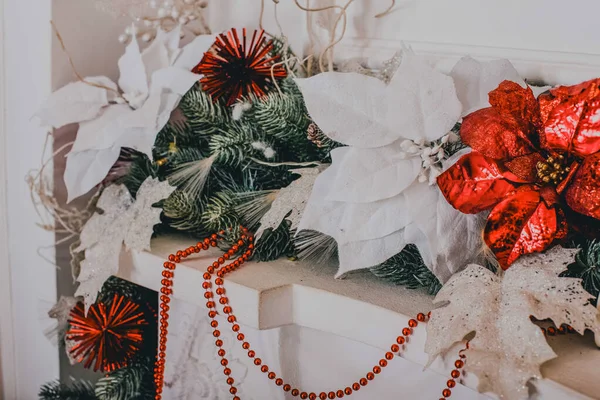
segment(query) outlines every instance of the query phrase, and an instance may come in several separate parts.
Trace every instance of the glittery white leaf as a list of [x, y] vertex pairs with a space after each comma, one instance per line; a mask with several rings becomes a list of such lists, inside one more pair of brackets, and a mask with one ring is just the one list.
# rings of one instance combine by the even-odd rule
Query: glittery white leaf
[[81, 272], [77, 279], [80, 284], [75, 295], [84, 297], [86, 312], [95, 301], [98, 293], [107, 279], [118, 272], [119, 262], [119, 255], [124, 242], [127, 250], [141, 251], [150, 249], [150, 241], [153, 231], [153, 226], [160, 223], [160, 209], [152, 207], [153, 204], [168, 197], [175, 189], [166, 182], [161, 182], [155, 178], [149, 177], [142, 183], [134, 201], [126, 187], [122, 185], [113, 185], [106, 188], [98, 200], [97, 207], [102, 210], [102, 214], [95, 213], [85, 225], [80, 236], [81, 244], [75, 251], [85, 251], [85, 258], [81, 265]]
[[277, 197], [273, 202], [270, 209], [260, 220], [260, 226], [255, 235], [257, 239], [261, 237], [262, 233], [267, 229], [275, 229], [280, 225], [284, 218], [289, 220], [291, 223], [290, 229], [296, 229], [298, 225], [316, 179], [321, 169], [319, 168], [303, 168], [292, 171], [302, 176], [286, 187], [279, 190]]
[[434, 302], [449, 304], [433, 311], [427, 327], [428, 334], [425, 349], [432, 361], [439, 355], [443, 355], [457, 342], [474, 332], [475, 336], [470, 342], [470, 347], [466, 352], [467, 360], [466, 369], [478, 375], [480, 392], [493, 392], [506, 399], [526, 399], [528, 395], [527, 382], [532, 378], [541, 378], [540, 365], [557, 356], [548, 344], [540, 328], [531, 321], [532, 316], [538, 320], [551, 319], [557, 327], [567, 323], [580, 333], [590, 329], [596, 334], [596, 342], [600, 345], [600, 312], [589, 302], [593, 296], [584, 290], [579, 279], [558, 277], [574, 259], [577, 250], [557, 247], [545, 253], [523, 256], [501, 277], [478, 265], [470, 265], [467, 269], [451, 278], [438, 294]]

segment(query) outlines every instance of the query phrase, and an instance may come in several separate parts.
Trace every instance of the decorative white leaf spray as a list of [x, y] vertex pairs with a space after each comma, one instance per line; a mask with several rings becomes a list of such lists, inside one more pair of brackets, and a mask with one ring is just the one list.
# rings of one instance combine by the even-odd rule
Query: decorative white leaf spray
[[466, 352], [467, 360], [466, 369], [478, 375], [480, 392], [493, 392], [506, 399], [528, 399], [527, 383], [532, 378], [541, 378], [540, 365], [557, 356], [547, 342], [541, 329], [531, 321], [531, 317], [541, 320], [550, 319], [557, 326], [568, 324], [581, 334], [588, 329], [595, 333], [596, 344], [600, 346], [600, 312], [590, 303], [593, 296], [583, 289], [580, 279], [558, 277], [574, 259], [577, 249], [565, 249], [558, 246], [544, 253], [529, 255], [520, 258], [501, 277], [478, 265], [471, 265], [448, 281], [435, 298], [435, 303], [448, 304], [432, 312], [427, 328], [427, 338], [425, 349], [432, 361], [439, 355], [443, 355], [456, 343], [464, 340], [467, 335], [475, 333]]

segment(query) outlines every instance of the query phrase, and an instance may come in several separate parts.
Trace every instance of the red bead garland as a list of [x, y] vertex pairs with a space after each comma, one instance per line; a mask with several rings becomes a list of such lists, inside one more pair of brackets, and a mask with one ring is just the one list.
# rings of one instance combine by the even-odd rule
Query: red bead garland
[[[207, 300], [206, 304], [215, 342], [229, 389], [233, 400], [242, 400], [236, 394], [238, 390], [234, 385], [236, 380], [231, 376], [229, 364], [218, 327], [215, 293], [222, 307], [223, 313], [227, 315], [227, 320], [241, 345], [255, 365], [276, 385], [293, 396], [311, 400], [341, 398], [351, 395], [375, 379], [395, 356], [400, 354], [403, 346], [420, 322], [426, 322], [431, 314], [418, 313], [415, 318], [408, 321], [408, 326], [402, 329], [402, 335], [397, 337], [395, 342], [374, 367], [364, 377], [344, 388], [317, 394], [313, 392], [308, 393], [292, 387], [261, 361], [245, 338], [229, 303], [224, 286], [224, 276], [240, 267], [251, 257], [254, 247], [254, 236], [244, 227], [240, 227], [241, 237], [220, 257], [208, 267], [203, 275], [204, 280], [202, 287], [205, 291], [204, 296]], [[220, 231], [219, 234], [213, 234], [196, 245], [169, 255], [163, 267], [160, 295], [160, 327], [158, 353], [154, 371], [154, 381], [156, 388], [155, 400], [161, 400], [163, 388], [169, 313], [174, 274], [177, 264], [192, 254], [201, 252], [217, 246], [217, 240], [223, 237], [226, 231]], [[459, 353], [459, 358], [454, 362], [455, 369], [450, 373], [451, 378], [446, 383], [447, 388], [443, 389], [441, 400], [449, 398], [460, 377], [466, 361], [465, 351], [469, 348], [469, 342]], [[546, 334], [552, 336], [558, 333], [571, 333], [575, 331], [569, 326], [562, 326], [558, 328], [552, 327], [541, 330]], [[218, 276], [213, 280], [217, 288], [213, 291], [212, 275]], [[235, 259], [225, 266], [225, 261]]]

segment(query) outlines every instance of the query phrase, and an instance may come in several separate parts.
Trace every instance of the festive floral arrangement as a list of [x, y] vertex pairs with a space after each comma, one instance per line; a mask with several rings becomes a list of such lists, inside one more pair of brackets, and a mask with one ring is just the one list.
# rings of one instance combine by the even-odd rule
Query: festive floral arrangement
[[[218, 35], [203, 34], [180, 48], [181, 25], [153, 26], [148, 46], [141, 51], [135, 33], [121, 39], [130, 42], [119, 62], [120, 77], [117, 83], [105, 77], [86, 77], [53, 93], [37, 115], [42, 124], [56, 128], [78, 122], [77, 138], [68, 152], [64, 177], [69, 200], [91, 195], [89, 215], [72, 247], [75, 277], [79, 283], [75, 300], [63, 299], [51, 312], [60, 322], [71, 359], [108, 374], [96, 386], [49, 384], [42, 389], [42, 398], [60, 398], [76, 392], [84, 399], [151, 398], [162, 390], [156, 369], [148, 368], [156, 356], [157, 315], [166, 319], [171, 262], [186, 256], [185, 250], [166, 263], [159, 310], [154, 296], [110, 276], [117, 274], [120, 250], [150, 251], [152, 236], [176, 232], [208, 240], [187, 253], [214, 246], [229, 247], [228, 257], [245, 250], [238, 260], [270, 261], [283, 256], [321, 262], [337, 258], [340, 277], [360, 268], [413, 289], [425, 286], [443, 306], [430, 313], [426, 350], [433, 359], [476, 332], [464, 354], [470, 361], [466, 367], [479, 376], [480, 388], [510, 399], [526, 398], [529, 379], [541, 377], [540, 364], [556, 356], [533, 320], [552, 320], [558, 330], [593, 331], [600, 346], [600, 313], [596, 307], [600, 281], [600, 80], [552, 88], [530, 87], [507, 60], [480, 62], [465, 56], [449, 74], [438, 71], [423, 58], [405, 48], [379, 69], [360, 68], [353, 62], [336, 64], [336, 69], [312, 75], [293, 54], [284, 38], [269, 38], [263, 31], [232, 30]], [[442, 396], [450, 397], [450, 383]]]

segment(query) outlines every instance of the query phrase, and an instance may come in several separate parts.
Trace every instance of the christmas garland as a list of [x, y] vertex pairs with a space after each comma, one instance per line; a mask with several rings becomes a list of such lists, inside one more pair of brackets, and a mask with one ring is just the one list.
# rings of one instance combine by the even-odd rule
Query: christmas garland
[[[557, 328], [580, 333], [591, 329], [600, 343], [600, 314], [595, 307], [600, 289], [600, 129], [595, 120], [600, 105], [600, 79], [573, 86], [540, 89], [529, 86], [506, 59], [482, 63], [465, 56], [449, 74], [442, 73], [406, 48], [378, 70], [337, 65], [338, 69], [300, 78], [303, 69], [284, 38], [270, 38], [262, 31], [234, 30], [218, 35], [200, 35], [180, 49], [180, 25], [167, 30], [159, 28], [142, 51], [134, 34], [122, 39], [130, 42], [119, 64], [121, 75], [118, 84], [105, 77], [86, 77], [55, 92], [37, 114], [44, 125], [56, 127], [78, 122], [77, 138], [69, 152], [64, 176], [69, 200], [95, 192], [87, 220], [72, 251], [78, 288], [75, 297], [58, 304], [52, 314], [62, 322], [67, 353], [77, 362], [106, 374], [93, 388], [88, 382], [48, 383], [39, 392], [42, 399], [136, 399], [161, 397], [166, 353], [166, 326], [175, 264], [195, 252], [217, 246], [229, 249], [207, 272], [205, 297], [212, 298], [212, 274], [220, 268], [228, 274], [251, 258], [264, 263], [282, 257], [312, 262], [339, 261], [338, 277], [363, 268], [391, 282], [437, 295], [434, 301], [446, 305], [431, 312], [426, 350], [432, 358], [445, 355], [453, 345], [476, 332], [463, 356], [475, 360], [466, 367], [480, 377], [480, 387], [511, 399], [526, 398], [529, 379], [541, 377], [540, 364], [556, 356], [531, 318], [552, 320]], [[163, 270], [160, 309], [155, 294], [116, 279], [119, 250], [149, 251], [152, 236], [177, 232], [206, 240], [172, 255]], [[515, 328], [524, 333], [507, 347], [507, 340]], [[338, 398], [353, 393], [350, 387], [335, 394]], [[221, 283], [216, 293], [223, 298], [222, 276], [216, 273]], [[161, 319], [160, 342], [156, 342], [159, 315]], [[450, 382], [441, 395], [451, 397]], [[239, 259], [223, 267], [229, 256]]]

